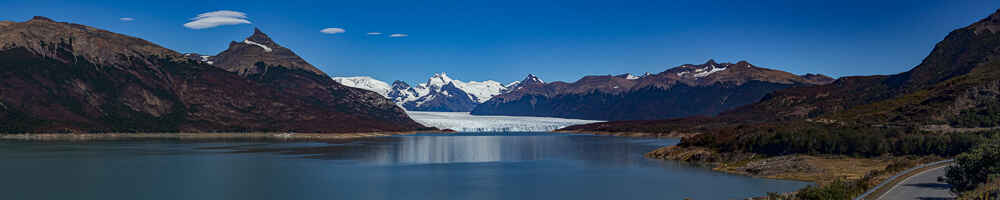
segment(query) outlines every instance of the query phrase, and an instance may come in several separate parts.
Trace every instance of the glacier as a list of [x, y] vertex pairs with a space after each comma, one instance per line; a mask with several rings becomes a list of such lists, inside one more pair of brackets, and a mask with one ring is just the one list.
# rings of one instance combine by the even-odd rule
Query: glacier
[[437, 112], [407, 111], [408, 115], [417, 122], [423, 125], [443, 129], [451, 129], [460, 132], [540, 132], [551, 131], [573, 125], [602, 122], [604, 121], [541, 117], [501, 116], [488, 116], [472, 115], [467, 112]]

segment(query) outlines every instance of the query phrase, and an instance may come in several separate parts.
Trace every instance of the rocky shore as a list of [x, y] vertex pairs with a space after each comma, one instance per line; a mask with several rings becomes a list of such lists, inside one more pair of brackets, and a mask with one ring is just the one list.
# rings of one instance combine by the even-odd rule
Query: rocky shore
[[434, 133], [446, 133], [449, 131], [407, 131], [405, 132], [378, 132], [356, 133], [338, 133], [334, 134], [324, 133], [86, 133], [82, 134], [78, 133], [54, 134], [0, 134], [0, 140], [33, 141], [107, 141], [130, 140], [189, 140], [193, 141], [202, 140], [262, 140], [285, 141], [314, 141], [337, 140], [353, 139], [373, 137]]

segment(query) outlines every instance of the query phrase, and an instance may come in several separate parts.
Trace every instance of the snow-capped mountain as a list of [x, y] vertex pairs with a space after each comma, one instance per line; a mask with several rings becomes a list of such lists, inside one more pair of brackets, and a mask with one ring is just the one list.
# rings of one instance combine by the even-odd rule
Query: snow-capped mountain
[[661, 119], [699, 115], [714, 115], [727, 110], [758, 101], [770, 92], [791, 87], [829, 84], [834, 79], [821, 75], [808, 74], [801, 76], [781, 71], [758, 67], [744, 61], [733, 63], [717, 63], [712, 59], [703, 64], [687, 64], [672, 68], [657, 74], [645, 73], [642, 77], [630, 74], [586, 76], [572, 83], [558, 81], [546, 84], [531, 74], [510, 90], [479, 105], [470, 114], [478, 115], [531, 116], [602, 120], [638, 120]]
[[393, 87], [386, 83], [367, 76], [357, 76], [355, 77], [333, 77], [332, 79], [337, 82], [343, 85], [350, 87], [358, 88], [373, 91], [383, 96], [389, 97], [388, 96], [391, 91]]
[[649, 75], [648, 71], [647, 73], [641, 76], [636, 76], [630, 73], [629, 73], [618, 75], [615, 77], [623, 78], [627, 80], [635, 80]]
[[394, 81], [391, 85], [368, 77], [335, 77], [334, 80], [344, 85], [374, 91], [392, 100], [409, 111], [432, 111], [465, 112], [471, 111], [477, 105], [487, 101], [493, 97], [507, 91], [509, 87], [519, 85], [520, 82], [515, 82], [504, 85], [499, 82], [490, 80], [482, 81], [472, 81], [466, 82], [453, 79], [443, 72], [434, 74], [424, 83], [412, 86], [402, 81]]

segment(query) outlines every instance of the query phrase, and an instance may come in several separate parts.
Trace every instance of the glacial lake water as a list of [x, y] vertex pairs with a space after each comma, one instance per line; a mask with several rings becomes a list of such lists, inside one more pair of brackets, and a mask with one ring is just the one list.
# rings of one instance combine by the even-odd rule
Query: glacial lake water
[[763, 179], [720, 173], [682, 163], [644, 158], [643, 154], [659, 147], [677, 143], [676, 139], [644, 139], [619, 137], [546, 133], [513, 133], [509, 134], [435, 134], [383, 137], [341, 142], [221, 142], [131, 141], [76, 143], [64, 142], [22, 142], [0, 141], [0, 199], [316, 199], [425, 199], [432, 200], [455, 199], [633, 199], [735, 199], [764, 195], [768, 192], [789, 192], [809, 185], [803, 182]]

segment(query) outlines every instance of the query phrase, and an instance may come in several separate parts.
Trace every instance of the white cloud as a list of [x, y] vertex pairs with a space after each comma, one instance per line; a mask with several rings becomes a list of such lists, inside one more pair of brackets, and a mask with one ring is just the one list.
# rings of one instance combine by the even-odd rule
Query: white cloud
[[251, 22], [247, 20], [247, 17], [245, 13], [241, 12], [226, 10], [219, 10], [221, 11], [216, 11], [204, 13], [200, 14], [194, 18], [191, 18], [192, 21], [184, 24], [185, 27], [192, 29], [200, 29], [211, 28], [226, 25], [251, 24]]
[[405, 34], [401, 34], [397, 33], [398, 34], [392, 34], [388, 37], [406, 37], [409, 35]]
[[367, 35], [378, 36], [376, 35], [381, 35], [384, 33], [378, 32], [368, 32]]
[[123, 22], [128, 22], [133, 21], [136, 19], [129, 17], [123, 17], [118, 19]]
[[199, 15], [191, 19], [193, 20], [211, 17], [220, 17], [241, 18], [247, 18], [245, 13], [236, 11], [226, 10], [218, 10], [220, 11], [216, 11], [199, 14]]
[[347, 31], [341, 28], [326, 28], [324, 29], [323, 29], [319, 32], [326, 34], [334, 34], [343, 33]]

